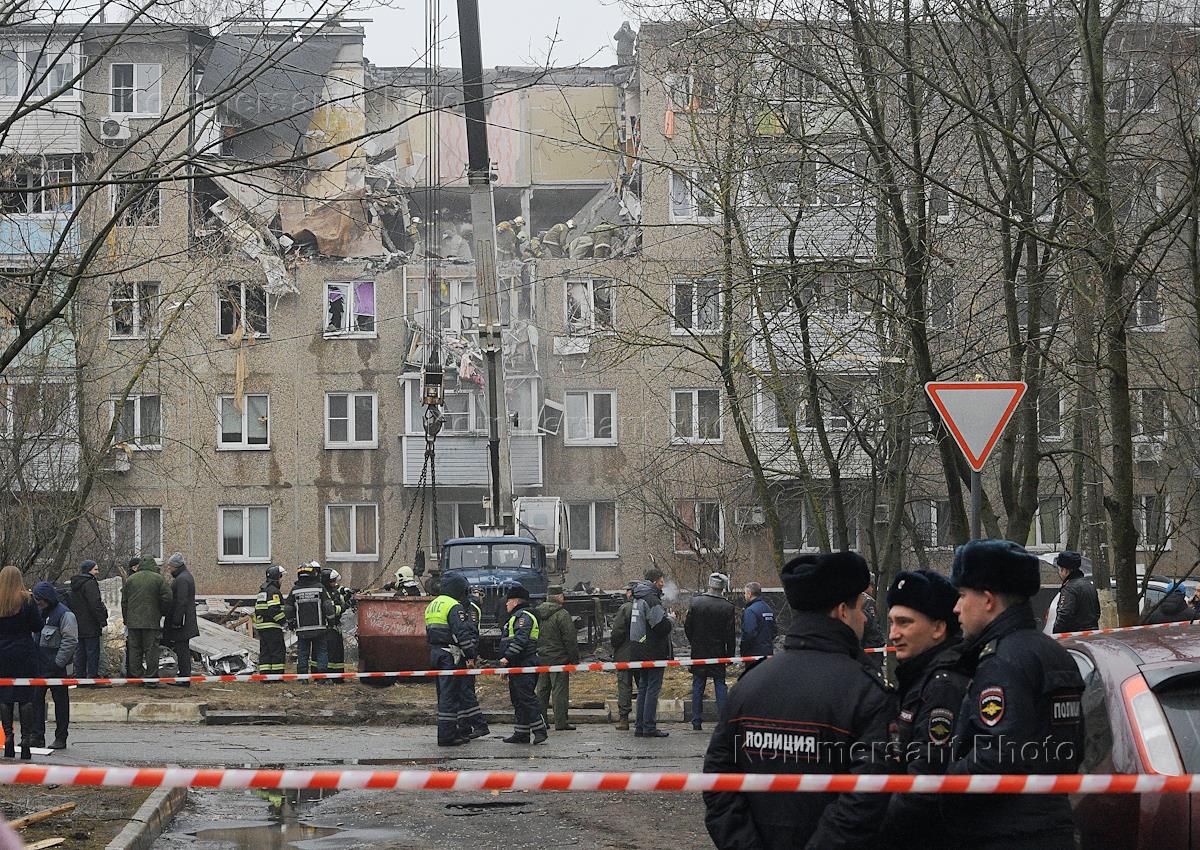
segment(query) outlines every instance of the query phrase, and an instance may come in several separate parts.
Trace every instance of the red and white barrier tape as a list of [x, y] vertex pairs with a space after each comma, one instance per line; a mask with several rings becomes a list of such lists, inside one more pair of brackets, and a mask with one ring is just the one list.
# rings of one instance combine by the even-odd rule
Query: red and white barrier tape
[[45, 677], [0, 678], [0, 686], [94, 685], [113, 685], [167, 683], [267, 682], [404, 678], [431, 678], [449, 676], [508, 675], [519, 673], [594, 672], [726, 664], [759, 660], [765, 656], [735, 656], [722, 658], [619, 662], [602, 662], [514, 667], [492, 667], [457, 669], [378, 672], [290, 673], [276, 674], [231, 674], [183, 677], [101, 678]]
[[[255, 674], [231, 674], [183, 677], [148, 677], [100, 678], [44, 677], [0, 678], [0, 686], [116, 685], [239, 682], [287, 682], [313, 680], [347, 680], [403, 678], [432, 678], [450, 676], [506, 675], [526, 673], [581, 672], [599, 672], [739, 663], [760, 660], [766, 656], [736, 656], [732, 657], [701, 659], [680, 659], [633, 662], [602, 662], [498, 668], [492, 667], [462, 669], [373, 672]], [[1172, 622], [1059, 633], [1052, 636], [1062, 639], [1192, 625], [1192, 622]], [[891, 646], [866, 649], [867, 653], [895, 652]]]
[[352, 789], [460, 791], [516, 790], [531, 791], [737, 792], [862, 793], [1030, 794], [1200, 793], [1200, 775], [1163, 776], [1158, 774], [1082, 775], [972, 775], [732, 774], [708, 773], [473, 771], [286, 770], [86, 767], [82, 766], [0, 765], [0, 784], [104, 786], [109, 787], [178, 787], [300, 789]]

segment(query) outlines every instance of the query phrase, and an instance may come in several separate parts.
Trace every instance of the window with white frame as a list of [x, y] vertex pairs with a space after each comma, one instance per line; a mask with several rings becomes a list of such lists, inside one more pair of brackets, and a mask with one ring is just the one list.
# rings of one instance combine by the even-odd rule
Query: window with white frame
[[331, 560], [352, 561], [378, 561], [378, 528], [376, 504], [332, 504], [326, 506], [326, 558]]
[[149, 555], [160, 561], [163, 556], [163, 511], [161, 507], [118, 507], [111, 510], [112, 540], [115, 557], [122, 562], [127, 562], [131, 558]]
[[615, 502], [609, 501], [591, 501], [568, 503], [569, 529], [569, 548], [573, 556], [614, 556], [618, 554], [617, 529], [617, 507]]
[[676, 501], [675, 551], [680, 554], [721, 551], [723, 549], [724, 533], [723, 512], [719, 501], [685, 499]]
[[20, 96], [22, 90], [21, 73], [21, 64], [17, 53], [10, 48], [8, 49], [0, 49], [0, 98], [15, 98]]
[[53, 156], [12, 156], [5, 158], [0, 166], [0, 212], [12, 215], [51, 215], [73, 211], [76, 202], [75, 187], [75, 157], [68, 155]]
[[672, 393], [672, 416], [673, 428], [672, 441], [682, 443], [718, 443], [722, 441], [722, 425], [720, 391], [715, 389], [674, 389]]
[[1030, 547], [1038, 547], [1057, 548], [1063, 545], [1066, 528], [1063, 499], [1059, 496], [1039, 498], [1037, 511], [1029, 531], [1026, 545]]
[[[474, 279], [444, 277], [439, 271], [436, 278], [441, 294], [439, 302], [439, 320], [442, 328], [462, 334], [472, 331], [478, 326], [480, 308]], [[427, 279], [406, 272], [404, 282], [404, 315], [414, 326], [423, 327], [428, 320], [429, 284]], [[528, 309], [532, 311], [531, 304]]]
[[511, 426], [510, 433], [519, 434], [538, 433], [540, 405], [540, 388], [539, 379], [535, 377], [521, 377], [517, 378], [507, 378], [505, 382], [505, 407]]
[[839, 268], [820, 268], [810, 269], [804, 285], [808, 291], [810, 303], [814, 309], [828, 313], [845, 314], [861, 309], [862, 305], [856, 284], [856, 271], [852, 268], [843, 267]]
[[1140, 280], [1136, 296], [1130, 307], [1126, 322], [1126, 327], [1131, 330], [1165, 330], [1159, 283], [1156, 277], [1151, 276]]
[[[124, 227], [159, 227], [161, 215], [161, 191], [158, 172], [151, 172], [147, 174], [133, 174], [115, 175], [117, 182], [112, 185], [112, 212], [118, 216], [117, 225]], [[118, 212], [128, 202], [122, 211]]]
[[[827, 496], [818, 499], [824, 522], [824, 541], [822, 535], [821, 524], [817, 522], [812, 506], [806, 497], [797, 496], [784, 499], [780, 512], [781, 530], [783, 537], [783, 547], [785, 551], [817, 551], [824, 545], [832, 545], [836, 536], [833, 497]], [[844, 498], [843, 503], [845, 511], [846, 531], [849, 548], [855, 550], [860, 549], [858, 513], [853, 499]]]
[[112, 284], [110, 292], [110, 338], [118, 339], [127, 338], [146, 338], [157, 333], [160, 298], [160, 284], [156, 282], [133, 282], [119, 281]]
[[354, 282], [326, 282], [326, 311], [325, 336], [365, 336], [374, 337], [376, 333], [376, 318], [375, 285], [374, 281], [358, 281]]
[[[820, 403], [819, 415], [827, 431], [847, 431], [855, 424], [858, 411], [863, 407], [857, 402], [857, 396], [862, 387], [863, 381], [850, 377], [838, 377], [830, 376], [820, 386], [818, 392]], [[806, 405], [806, 427], [816, 428], [818, 421], [818, 410], [810, 398]]]
[[705, 112], [717, 109], [717, 95], [718, 91], [715, 66], [711, 63], [703, 63], [692, 66], [685, 72], [676, 72], [667, 74], [664, 79], [668, 92], [671, 107], [677, 111]]
[[13, 381], [5, 386], [6, 400], [4, 435], [14, 438], [36, 439], [64, 437], [71, 433], [74, 410], [74, 400], [73, 385], [64, 380]]
[[614, 326], [614, 300], [615, 284], [610, 278], [592, 278], [584, 280], [568, 280], [565, 285], [566, 289], [566, 324], [567, 332], [572, 335], [581, 335], [612, 330]]
[[691, 170], [680, 172], [671, 172], [669, 181], [670, 203], [670, 220], [674, 223], [711, 223], [718, 220], [720, 213], [717, 202], [719, 191], [715, 176], [710, 172], [698, 170]]
[[[46, 44], [38, 42], [26, 47], [24, 69], [27, 73], [27, 83], [34, 97], [46, 97], [66, 86], [75, 75], [76, 59], [76, 50], [74, 46], [61, 44]], [[75, 96], [74, 89], [62, 92], [59, 96]]]
[[474, 502], [459, 502], [439, 503], [437, 507], [438, 514], [439, 532], [443, 539], [454, 537], [470, 537], [475, 536], [475, 527], [485, 524], [485, 512], [481, 501]]
[[854, 151], [833, 151], [827, 159], [805, 163], [805, 171], [813, 188], [808, 194], [806, 199], [808, 206], [816, 208], [836, 208], [850, 206], [860, 203], [862, 199], [860, 182], [864, 164], [861, 157]]
[[1064, 409], [1064, 394], [1059, 386], [1052, 384], [1042, 384], [1037, 401], [1037, 420], [1039, 436], [1042, 440], [1054, 441], [1063, 439]]
[[112, 115], [126, 115], [132, 117], [159, 117], [161, 110], [161, 92], [162, 66], [158, 64], [124, 63], [111, 63], [110, 68], [110, 110]]
[[574, 390], [565, 392], [565, 424], [564, 441], [566, 445], [615, 445], [617, 441], [615, 392], [607, 390]]
[[927, 310], [927, 324], [930, 329], [939, 330], [946, 330], [952, 327], [954, 320], [955, 287], [954, 278], [948, 275], [938, 275], [933, 277], [928, 281], [927, 294], [928, 303]]
[[1139, 496], [1135, 516], [1135, 520], [1139, 534], [1138, 549], [1142, 551], [1162, 550], [1171, 549], [1172, 530], [1170, 524], [1170, 497], [1162, 494], [1149, 494]]
[[1051, 168], [1043, 164], [1034, 164], [1032, 175], [1031, 211], [1034, 218], [1040, 221], [1047, 221], [1053, 218], [1060, 191], [1060, 182], [1058, 174]]
[[484, 403], [477, 392], [469, 390], [451, 390], [447, 389], [444, 394], [443, 417], [443, 433], [447, 435], [481, 433], [486, 431]]
[[785, 432], [792, 426], [800, 424], [797, 415], [800, 408], [795, 388], [797, 376], [779, 376], [774, 382], [774, 386], [759, 382], [759, 409], [758, 414], [760, 430], [771, 432]]
[[123, 402], [118, 398], [112, 400], [114, 418], [118, 421], [114, 439], [116, 444], [122, 444], [134, 450], [162, 450], [162, 430], [161, 397], [157, 395], [131, 395]]
[[1133, 436], [1135, 440], [1150, 441], [1164, 441], [1166, 438], [1169, 416], [1166, 391], [1160, 388], [1145, 388], [1134, 391], [1132, 415]]
[[358, 392], [354, 393], [326, 393], [326, 429], [325, 442], [326, 448], [377, 448], [377, 394], [373, 392]]
[[260, 284], [241, 281], [233, 281], [218, 284], [218, 334], [222, 336], [232, 335], [240, 328], [245, 332], [260, 337], [269, 335], [269, 300], [264, 287]]
[[265, 394], [247, 394], [242, 397], [240, 408], [234, 395], [224, 395], [218, 397], [219, 417], [218, 449], [233, 450], [264, 450], [269, 448], [269, 396]]
[[[1039, 326], [1044, 332], [1052, 329], [1059, 317], [1059, 280], [1053, 275], [1046, 274], [1035, 287], [1039, 296], [1038, 302]], [[1019, 327], [1027, 328], [1030, 322], [1031, 300], [1031, 288], [1026, 278], [1022, 277], [1015, 282], [1015, 291], [1017, 303], [1017, 319]]]
[[926, 213], [928, 217], [933, 219], [940, 223], [948, 223], [953, 220], [954, 210], [948, 175], [944, 173], [933, 173], [927, 178], [926, 187], [927, 208]]
[[269, 506], [222, 506], [219, 510], [220, 533], [221, 539], [218, 561], [230, 563], [245, 562], [259, 563], [269, 561], [271, 557], [271, 510]]
[[950, 548], [954, 545], [950, 535], [950, 513], [949, 502], [945, 500], [919, 500], [909, 505], [909, 511], [914, 523], [916, 534], [925, 548]]
[[1146, 51], [1132, 46], [1122, 46], [1115, 55], [1106, 58], [1106, 70], [1110, 70], [1115, 76], [1106, 83], [1107, 108], [1114, 112], [1128, 112], [1136, 114], [1153, 113], [1158, 111], [1158, 90], [1164, 83], [1165, 74], [1157, 63], [1135, 55], [1140, 54], [1144, 57]]
[[709, 278], [679, 279], [672, 282], [671, 297], [672, 333], [678, 334], [701, 333], [716, 333], [721, 331], [721, 291], [717, 280]]

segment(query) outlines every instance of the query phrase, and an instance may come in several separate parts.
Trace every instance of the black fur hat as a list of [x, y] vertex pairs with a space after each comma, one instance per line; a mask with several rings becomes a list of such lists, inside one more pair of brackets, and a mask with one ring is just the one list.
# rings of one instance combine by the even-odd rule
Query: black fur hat
[[1023, 547], [1013, 541], [994, 539], [971, 541], [957, 548], [954, 559], [951, 580], [955, 587], [1009, 594], [1030, 598], [1037, 594], [1041, 584], [1039, 561]]
[[958, 618], [954, 611], [958, 596], [957, 591], [947, 578], [931, 570], [904, 571], [897, 575], [887, 593], [886, 599], [889, 607], [897, 605], [908, 607], [928, 616], [931, 620], [943, 620], [947, 625], [948, 631], [952, 633], [957, 632], [959, 628]]
[[799, 555], [786, 563], [781, 574], [782, 583], [789, 606], [798, 611], [828, 611], [841, 603], [853, 599], [855, 595], [864, 592], [870, 584], [871, 576], [867, 563], [858, 553], [847, 551], [837, 551], [828, 553]]
[[510, 586], [507, 591], [506, 596], [507, 599], [530, 599], [530, 595], [527, 589], [522, 585], [518, 583]]

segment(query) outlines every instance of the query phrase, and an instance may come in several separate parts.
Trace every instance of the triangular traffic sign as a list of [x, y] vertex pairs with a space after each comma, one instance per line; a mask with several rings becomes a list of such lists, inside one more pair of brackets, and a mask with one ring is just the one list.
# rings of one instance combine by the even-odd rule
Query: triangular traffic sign
[[925, 385], [926, 391], [973, 470], [980, 472], [1026, 390], [1025, 382], [930, 382]]

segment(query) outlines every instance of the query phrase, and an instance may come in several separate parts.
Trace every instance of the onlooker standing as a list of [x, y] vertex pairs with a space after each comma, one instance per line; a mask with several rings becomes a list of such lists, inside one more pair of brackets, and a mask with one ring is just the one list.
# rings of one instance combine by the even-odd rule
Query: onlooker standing
[[[168, 560], [168, 567], [173, 577], [171, 585], [172, 602], [169, 616], [164, 629], [164, 638], [176, 656], [178, 676], [192, 676], [192, 660], [190, 650], [190, 640], [199, 635], [196, 607], [196, 591], [194, 578], [187, 568], [185, 560], [180, 552], [174, 552]], [[172, 683], [185, 687], [190, 687], [190, 682]]]
[[1196, 618], [1194, 609], [1188, 605], [1183, 592], [1184, 584], [1175, 580], [1168, 585], [1166, 594], [1150, 614], [1146, 622], [1152, 624], [1158, 624], [1172, 622], [1190, 622]]
[[[39, 651], [34, 638], [42, 626], [38, 608], [25, 588], [18, 568], [10, 565], [0, 570], [0, 677], [11, 678], [33, 677], [39, 675]], [[35, 721], [34, 700], [34, 688], [30, 686], [0, 686], [0, 719], [5, 736], [4, 758], [13, 758], [15, 754], [14, 723], [14, 705], [18, 705], [22, 732], [21, 759], [30, 760]]]
[[[547, 599], [534, 608], [540, 630], [538, 645], [538, 654], [541, 664], [550, 665], [579, 663], [578, 637], [573, 618], [565, 608], [565, 596], [563, 586], [553, 585], [547, 588]], [[573, 731], [576, 727], [569, 724], [569, 672], [539, 673], [536, 688], [536, 692], [544, 721], [549, 725], [549, 708], [552, 702], [555, 731]]]
[[[750, 582], [744, 587], [745, 603], [742, 620], [742, 632], [740, 654], [744, 656], [758, 655], [769, 656], [774, 655], [774, 644], [776, 632], [775, 616], [773, 611], [763, 598], [761, 585], [756, 582]], [[762, 661], [752, 661], [745, 664], [746, 673]]]
[[[660, 570], [652, 568], [645, 573], [646, 580], [636, 584], [633, 591], [634, 603], [631, 611], [630, 636], [632, 661], [668, 660], [673, 657], [670, 635], [673, 628], [672, 621], [662, 604], [660, 594], [665, 582], [664, 575]], [[662, 667], [635, 670], [638, 694], [636, 704], [635, 733], [636, 737], [665, 737], [670, 733], [657, 729], [656, 721], [657, 703], [665, 672]]]
[[99, 567], [94, 560], [84, 560], [79, 573], [71, 578], [69, 607], [76, 618], [79, 634], [79, 640], [74, 659], [74, 676], [84, 678], [94, 678], [98, 676], [101, 650], [101, 635], [107, 623], [108, 615], [107, 609], [103, 602], [98, 584]]
[[[619, 608], [614, 620], [611, 632], [610, 641], [613, 651], [613, 660], [618, 662], [631, 660], [630, 628], [633, 603], [632, 591], [637, 582], [629, 582], [625, 588], [626, 602]], [[628, 668], [616, 671], [617, 687], [618, 722], [616, 728], [623, 731], [629, 731], [629, 717], [632, 711], [633, 671]]]
[[[875, 587], [875, 578], [872, 573], [870, 584], [865, 593], [862, 607], [866, 618], [866, 622], [860, 643], [863, 649], [883, 647], [885, 641], [883, 625], [878, 618], [876, 602], [874, 597]], [[882, 654], [878, 658], [882, 660]]]
[[[59, 599], [53, 584], [42, 580], [33, 587], [32, 596], [41, 611], [42, 624], [38, 641], [41, 675], [48, 677], [62, 677], [67, 675], [67, 666], [74, 659], [78, 641], [78, 629], [75, 615]], [[50, 749], [64, 749], [67, 741], [70, 709], [69, 690], [66, 685], [36, 686], [34, 695], [35, 727], [33, 746], [45, 746], [46, 705], [45, 696], [47, 689], [51, 692], [55, 707], [55, 734]]]
[[[158, 676], [159, 662], [159, 643], [163, 615], [172, 610], [173, 597], [171, 589], [160, 573], [158, 564], [153, 556], [145, 555], [140, 559], [137, 571], [126, 579], [122, 592], [122, 612], [128, 633], [127, 644], [128, 674], [134, 678], [146, 677], [153, 678]], [[144, 687], [157, 687], [157, 683], [148, 683]]]
[[1080, 553], [1068, 550], [1059, 554], [1055, 561], [1062, 582], [1053, 630], [1055, 632], [1077, 631], [1095, 629], [1099, 627], [1101, 609], [1097, 590], [1092, 582], [1082, 573], [1082, 559]]
[[[708, 577], [708, 590], [692, 599], [684, 626], [685, 633], [690, 643], [692, 658], [732, 657], [736, 650], [736, 611], [734, 606], [724, 595], [728, 582], [727, 576], [715, 571]], [[704, 691], [708, 679], [712, 678], [718, 713], [724, 708], [727, 689], [725, 664], [691, 666], [692, 684], [691, 717], [693, 730], [702, 730], [702, 711]]]

